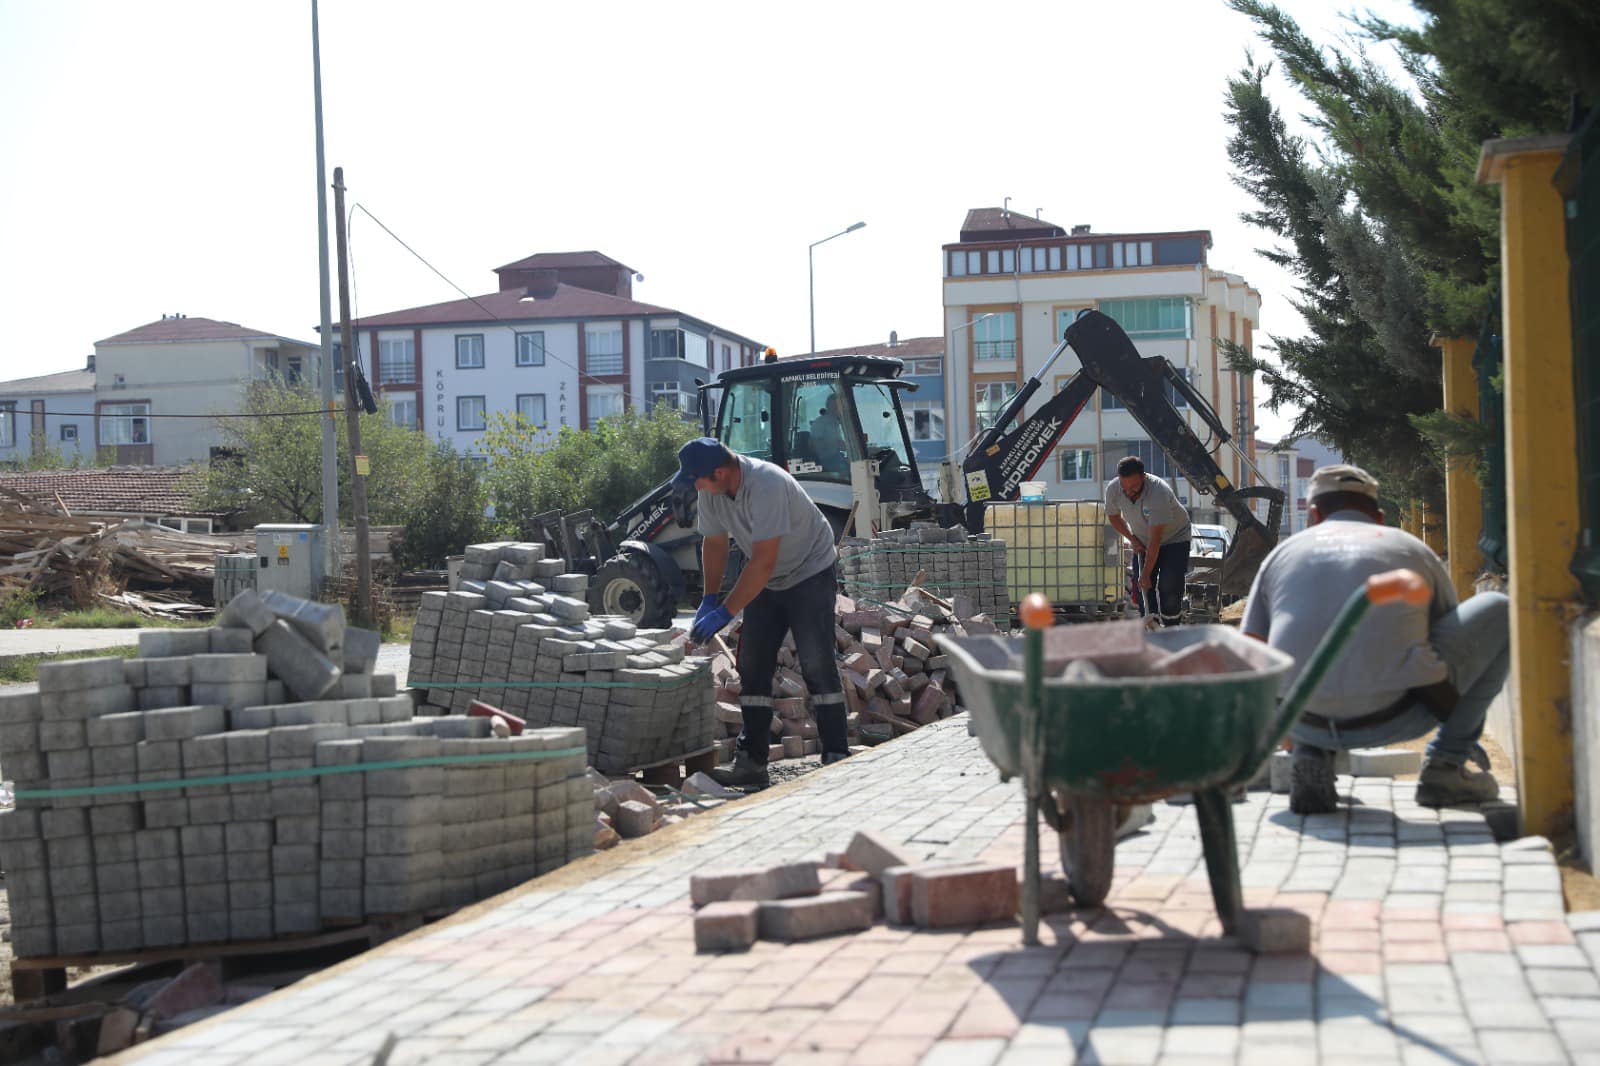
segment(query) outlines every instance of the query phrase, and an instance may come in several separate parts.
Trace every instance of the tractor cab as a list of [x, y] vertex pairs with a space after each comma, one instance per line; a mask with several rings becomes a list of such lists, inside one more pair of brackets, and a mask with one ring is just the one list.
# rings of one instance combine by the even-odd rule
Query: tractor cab
[[922, 485], [900, 401], [900, 392], [917, 386], [899, 379], [904, 367], [899, 359], [877, 356], [849, 355], [778, 360], [724, 371], [716, 382], [701, 386], [701, 414], [708, 432], [736, 453], [771, 461], [789, 471], [836, 526], [840, 528], [863, 487], [854, 481], [852, 464], [863, 463], [879, 504], [895, 513], [927, 512], [933, 504]]

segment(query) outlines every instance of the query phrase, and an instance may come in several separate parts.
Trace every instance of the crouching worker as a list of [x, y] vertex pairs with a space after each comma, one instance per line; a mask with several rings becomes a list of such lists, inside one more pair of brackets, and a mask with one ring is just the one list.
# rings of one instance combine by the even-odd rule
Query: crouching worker
[[1499, 791], [1492, 775], [1469, 769], [1469, 760], [1488, 770], [1488, 760], [1479, 743], [1489, 705], [1507, 677], [1509, 661], [1508, 599], [1501, 593], [1478, 593], [1459, 605], [1447, 572], [1437, 555], [1418, 538], [1383, 523], [1376, 479], [1359, 467], [1342, 465], [1319, 468], [1310, 481], [1309, 528], [1282, 541], [1265, 559], [1250, 591], [1242, 631], [1292, 655], [1297, 661], [1285, 680], [1285, 690], [1330, 628], [1349, 596], [1371, 576], [1403, 567], [1419, 573], [1432, 589], [1431, 601], [1421, 607], [1397, 603], [1372, 607], [1292, 729], [1291, 809], [1300, 814], [1335, 811], [1334, 752], [1381, 746], [1436, 732], [1427, 749], [1416, 794], [1419, 805], [1437, 807], [1494, 800]]
[[737, 652], [743, 726], [732, 764], [711, 771], [711, 776], [724, 786], [763, 787], [767, 784], [774, 681], [778, 655], [786, 635], [791, 632], [818, 729], [824, 765], [848, 756], [845, 700], [834, 654], [836, 597], [835, 544], [831, 525], [793, 477], [781, 467], [762, 460], [733, 454], [713, 438], [697, 438], [679, 451], [680, 471], [674, 481], [674, 493], [697, 491], [696, 529], [702, 536], [702, 569], [705, 590], [720, 590], [728, 563], [730, 538], [737, 543], [748, 562], [723, 601], [710, 592], [703, 598], [690, 633], [692, 642], [703, 645], [744, 611]]

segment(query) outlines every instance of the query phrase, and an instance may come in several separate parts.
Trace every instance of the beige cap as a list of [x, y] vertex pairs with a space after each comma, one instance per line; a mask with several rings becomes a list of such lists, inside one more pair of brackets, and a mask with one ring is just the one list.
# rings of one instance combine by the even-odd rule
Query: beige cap
[[1322, 495], [1339, 492], [1350, 492], [1362, 494], [1376, 501], [1378, 492], [1378, 481], [1362, 468], [1347, 464], [1319, 467], [1312, 475], [1308, 499], [1313, 500]]

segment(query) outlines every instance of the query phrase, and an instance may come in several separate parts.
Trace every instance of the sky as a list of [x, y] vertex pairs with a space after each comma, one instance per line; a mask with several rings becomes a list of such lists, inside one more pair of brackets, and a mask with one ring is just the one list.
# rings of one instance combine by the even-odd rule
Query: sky
[[[1125, 0], [1121, 3], [812, 2], [808, 4], [322, 0], [320, 30], [327, 178], [342, 165], [349, 195], [467, 293], [494, 291], [494, 268], [538, 252], [598, 249], [643, 273], [634, 298], [683, 311], [794, 355], [809, 350], [807, 245], [862, 220], [866, 227], [815, 249], [815, 325], [817, 350], [939, 333], [941, 244], [954, 241], [969, 207], [999, 206], [1102, 232], [1210, 229], [1212, 266], [1242, 275], [1263, 293], [1262, 332], [1296, 336], [1292, 279], [1256, 253], [1269, 236], [1238, 221], [1253, 203], [1230, 182], [1223, 93], [1249, 50], [1266, 57], [1248, 22], [1216, 0]], [[311, 341], [320, 317], [310, 0], [0, 0], [0, 300], [12, 334], [0, 357], [0, 380], [79, 368], [98, 340], [178, 312]], [[459, 293], [358, 211], [350, 230], [357, 315], [455, 299]], [[1345, 32], [1342, 0], [1280, 0], [1321, 42]], [[1366, 0], [1360, 9], [1415, 22], [1402, 0]], [[1276, 440], [1288, 420], [1262, 410], [1258, 438]], [[1280, 83], [1277, 100], [1292, 118], [1300, 104]]]

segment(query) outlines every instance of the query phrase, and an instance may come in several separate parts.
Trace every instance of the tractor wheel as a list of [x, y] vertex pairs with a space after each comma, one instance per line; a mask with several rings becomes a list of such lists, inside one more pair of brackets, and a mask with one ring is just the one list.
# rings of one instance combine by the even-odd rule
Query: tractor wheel
[[616, 555], [605, 562], [590, 581], [588, 595], [589, 608], [596, 614], [615, 615], [627, 618], [642, 628], [663, 628], [671, 625], [675, 610], [670, 589], [654, 562], [649, 556], [634, 552]]

